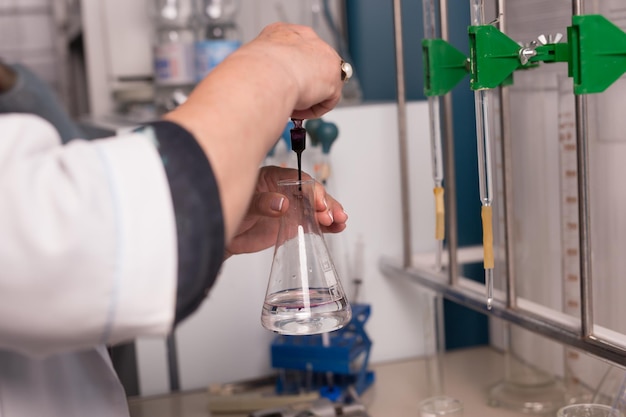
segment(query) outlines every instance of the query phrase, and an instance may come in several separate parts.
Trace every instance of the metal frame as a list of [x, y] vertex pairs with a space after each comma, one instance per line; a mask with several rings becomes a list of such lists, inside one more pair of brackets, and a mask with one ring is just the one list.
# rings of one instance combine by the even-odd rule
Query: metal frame
[[[498, 92], [501, 103], [501, 123], [503, 143], [503, 173], [504, 183], [506, 267], [507, 289], [504, 302], [495, 300], [491, 309], [487, 309], [482, 288], [474, 289], [460, 283], [457, 258], [458, 252], [454, 174], [454, 148], [452, 126], [452, 107], [450, 93], [444, 97], [443, 115], [446, 158], [445, 171], [447, 193], [446, 193], [448, 272], [437, 272], [430, 268], [412, 265], [410, 253], [405, 255], [402, 263], [388, 258], [381, 259], [379, 265], [382, 273], [389, 277], [412, 280], [441, 294], [449, 300], [477, 311], [494, 316], [564, 344], [581, 350], [626, 368], [626, 349], [593, 333], [593, 314], [590, 221], [588, 165], [588, 145], [587, 96], [577, 95], [575, 103], [578, 180], [578, 204], [580, 264], [580, 323], [574, 323], [561, 320], [557, 317], [560, 312], [554, 311], [554, 317], [549, 317], [519, 307], [515, 291], [515, 276], [513, 272], [511, 239], [512, 227], [510, 223], [511, 201], [510, 143], [509, 96], [507, 88], [503, 87]], [[447, 41], [447, 0], [440, 0], [442, 38]], [[572, 0], [572, 14], [583, 14], [584, 0]], [[506, 0], [497, 0], [497, 9], [500, 16], [500, 29], [504, 31], [505, 17], [500, 14]], [[403, 190], [408, 190], [408, 180], [402, 171]], [[403, 213], [409, 211], [407, 197], [403, 201]], [[410, 230], [410, 220], [408, 216], [403, 230]], [[401, 155], [401, 167], [406, 161], [406, 155]], [[396, 29], [396, 39], [402, 33]], [[410, 248], [410, 242], [404, 248]]]
[[406, 268], [411, 264], [412, 248], [410, 231], [411, 229], [409, 183], [408, 177], [409, 173], [409, 164], [406, 156], [408, 148], [406, 110], [406, 95], [404, 71], [403, 49], [401, 0], [393, 0], [393, 15], [396, 64], [397, 102], [398, 129], [401, 188], [403, 231], [403, 263]]

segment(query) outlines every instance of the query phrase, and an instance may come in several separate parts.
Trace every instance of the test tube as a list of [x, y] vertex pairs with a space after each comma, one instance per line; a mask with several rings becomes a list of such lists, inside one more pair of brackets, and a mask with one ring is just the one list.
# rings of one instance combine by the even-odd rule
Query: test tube
[[[475, 103], [477, 138], [479, 185], [481, 204], [481, 214], [483, 234], [483, 241], [485, 280], [487, 303], [487, 308], [491, 310], [493, 299], [493, 275], [494, 263], [493, 240], [493, 215], [492, 211], [493, 195], [492, 158], [491, 153], [492, 137], [490, 115], [490, 109], [489, 90], [483, 89], [475, 91]], [[471, 0], [472, 25], [484, 25], [484, 0]]]
[[[430, 96], [428, 99], [430, 122], [430, 137], [432, 165], [432, 174], [434, 183], [435, 211], [435, 237], [437, 244], [435, 267], [437, 271], [441, 271], [442, 265], [443, 242], [445, 235], [445, 208], [444, 204], [443, 171], [442, 141], [440, 111], [440, 96]], [[423, 0], [424, 39], [434, 39], [438, 37], [437, 23], [437, 14], [434, 0]]]

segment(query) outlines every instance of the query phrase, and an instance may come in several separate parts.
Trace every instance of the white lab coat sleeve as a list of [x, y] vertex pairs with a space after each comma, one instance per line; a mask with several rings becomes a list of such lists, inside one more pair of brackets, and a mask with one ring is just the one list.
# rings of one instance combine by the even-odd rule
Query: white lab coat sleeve
[[58, 134], [50, 124], [34, 115], [0, 115], [0, 348], [33, 355], [44, 355], [128, 340], [141, 335], [164, 335], [171, 330], [176, 302], [177, 247], [175, 218], [168, 183], [160, 157], [149, 134], [133, 133], [90, 142], [78, 140], [62, 147]]

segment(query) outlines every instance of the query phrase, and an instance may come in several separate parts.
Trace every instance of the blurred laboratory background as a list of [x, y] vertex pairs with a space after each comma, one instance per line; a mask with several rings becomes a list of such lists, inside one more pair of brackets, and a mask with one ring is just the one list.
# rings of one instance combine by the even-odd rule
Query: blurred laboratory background
[[[501, 355], [497, 375], [475, 401], [524, 413], [555, 415], [557, 408], [569, 402], [615, 402], [625, 362], [626, 326], [621, 318], [626, 223], [621, 170], [626, 128], [621, 105], [626, 84], [621, 74], [626, 48], [621, 32], [626, 26], [626, 7], [618, 1], [475, 0], [452, 2], [427, 0], [0, 0], [0, 60], [26, 65], [52, 86], [88, 139], [102, 138], [154, 119], [183, 102], [195, 84], [232, 51], [255, 36], [267, 24], [280, 20], [312, 26], [355, 69], [338, 107], [307, 127], [309, 145], [302, 155], [303, 169], [316, 176], [343, 204], [350, 216], [346, 232], [325, 239], [356, 318], [350, 330], [360, 338], [360, 366], [349, 371], [347, 385], [358, 386], [359, 395], [376, 386], [375, 366], [423, 358], [428, 361], [429, 392], [415, 394], [415, 416], [419, 397], [452, 391], [441, 374], [445, 354], [485, 347]], [[224, 264], [217, 283], [199, 310], [165, 339], [140, 339], [109, 350], [129, 397], [149, 397], [266, 377], [289, 368], [290, 344], [262, 327], [260, 320], [274, 249], [259, 253], [231, 258]], [[504, 41], [513, 63], [508, 73], [479, 48], [481, 31], [467, 35], [469, 26], [497, 28], [511, 38]], [[575, 35], [593, 25], [575, 15], [603, 15], [615, 25], [602, 32], [593, 20], [597, 55], [576, 49]], [[267, 164], [297, 167], [287, 128], [265, 160]], [[505, 71], [494, 85], [479, 86], [477, 50], [487, 58], [479, 65]], [[618, 75], [594, 91], [586, 90], [587, 74], [604, 78], [608, 68], [617, 68]], [[608, 55], [620, 57], [595, 71], [587, 72], [588, 64]], [[443, 40], [455, 50], [421, 42], [430, 38]], [[446, 87], [434, 92], [433, 84], [445, 78]], [[459, 75], [447, 76], [452, 61]], [[563, 56], [557, 45], [571, 45]]]

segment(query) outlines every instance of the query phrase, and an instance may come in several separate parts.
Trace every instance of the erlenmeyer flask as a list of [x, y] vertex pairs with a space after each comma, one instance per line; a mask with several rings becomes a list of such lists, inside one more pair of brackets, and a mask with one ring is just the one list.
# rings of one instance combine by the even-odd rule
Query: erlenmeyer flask
[[331, 258], [315, 215], [314, 200], [314, 180], [287, 180], [278, 182], [278, 191], [288, 197], [289, 205], [287, 213], [282, 217], [261, 318], [262, 325], [269, 330], [286, 335], [306, 335], [323, 333], [339, 329], [348, 324], [351, 318], [351, 309]]

